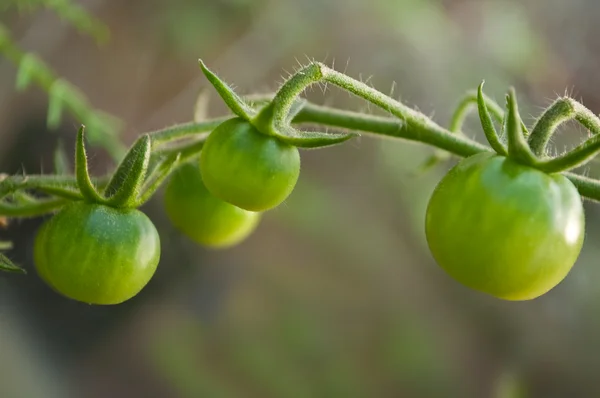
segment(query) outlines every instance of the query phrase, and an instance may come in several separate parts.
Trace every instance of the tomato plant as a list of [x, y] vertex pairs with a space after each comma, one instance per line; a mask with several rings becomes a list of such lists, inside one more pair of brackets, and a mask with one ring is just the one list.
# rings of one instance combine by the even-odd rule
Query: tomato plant
[[74, 202], [65, 207], [45, 223], [39, 231], [35, 241], [34, 256], [36, 268], [39, 274], [53, 289], [67, 297], [90, 304], [117, 304], [127, 300], [134, 296], [149, 282], [157, 267], [160, 255], [160, 241], [158, 233], [153, 224], [144, 214], [134, 209], [117, 209], [103, 205], [80, 202]]
[[217, 197], [243, 209], [254, 211], [263, 211], [273, 208], [285, 200], [292, 191], [297, 181], [300, 171], [300, 156], [297, 148], [282, 142], [278, 139], [261, 133], [250, 123], [240, 118], [234, 118], [222, 123], [209, 136], [200, 155], [200, 165], [203, 180], [210, 192]]
[[489, 153], [482, 153], [463, 160], [444, 177], [435, 190], [430, 200], [426, 214], [426, 236], [431, 251], [438, 264], [453, 277], [471, 288], [485, 292], [497, 297], [512, 300], [532, 299], [545, 293], [563, 280], [577, 259], [584, 240], [584, 214], [581, 199], [576, 189], [570, 181], [560, 174], [548, 174], [530, 167], [519, 164], [510, 159]]
[[[77, 136], [74, 176], [67, 173], [64, 160], [56, 175], [0, 176], [0, 217], [21, 218], [59, 212], [41, 228], [35, 244], [35, 263], [40, 276], [55, 290], [77, 300], [99, 304], [119, 303], [135, 295], [152, 278], [160, 252], [158, 235], [149, 219], [136, 209], [149, 200], [171, 175], [165, 195], [166, 212], [175, 226], [194, 241], [212, 247], [226, 247], [240, 242], [254, 230], [262, 212], [278, 206], [290, 195], [300, 175], [299, 149], [327, 147], [355, 137], [353, 131], [428, 144], [448, 153], [467, 158], [445, 176], [431, 197], [426, 216], [426, 235], [433, 257], [446, 272], [467, 286], [510, 301], [536, 298], [556, 286], [573, 267], [583, 244], [585, 222], [581, 197], [600, 202], [600, 181], [569, 172], [591, 160], [600, 150], [600, 118], [570, 97], [561, 97], [546, 109], [529, 132], [520, 117], [514, 90], [508, 92], [505, 110], [484, 95], [481, 84], [476, 94], [469, 94], [461, 101], [447, 130], [423, 114], [342, 73], [314, 61], [290, 77], [275, 94], [249, 101], [240, 97], [200, 61], [200, 68], [233, 113], [224, 117], [185, 123], [142, 135], [124, 155], [114, 141], [106, 147], [119, 162], [111, 178], [92, 178], [89, 174], [82, 127]], [[309, 85], [322, 82], [335, 85], [387, 111], [388, 118], [315, 105], [298, 97]], [[559, 124], [573, 119], [592, 132], [593, 136], [566, 153], [550, 156], [546, 148]], [[488, 147], [461, 134], [462, 123], [471, 109], [477, 109]], [[60, 85], [51, 94], [55, 96], [49, 117], [53, 123], [59, 122], [66, 88]], [[33, 82], [40, 61], [22, 61], [21, 82]], [[342, 129], [340, 134], [301, 129], [306, 123]], [[0, 271], [24, 272], [3, 254], [0, 258]], [[435, 165], [448, 157], [436, 153], [427, 164]], [[495, 123], [502, 123], [503, 134], [497, 134]], [[54, 75], [43, 75], [54, 82]]]
[[203, 245], [217, 248], [228, 247], [236, 244], [245, 239], [256, 227], [260, 219], [260, 213], [252, 212], [239, 208], [212, 195], [203, 183], [199, 168], [196, 164], [186, 163], [179, 168], [172, 176], [166, 188], [165, 195], [165, 209], [172, 223], [187, 236], [196, 242]]

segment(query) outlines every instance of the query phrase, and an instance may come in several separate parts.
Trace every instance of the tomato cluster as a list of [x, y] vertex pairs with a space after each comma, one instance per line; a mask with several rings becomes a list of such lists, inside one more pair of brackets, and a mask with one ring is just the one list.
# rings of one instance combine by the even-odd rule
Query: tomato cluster
[[[584, 214], [581, 197], [572, 183], [564, 175], [548, 173], [505, 156], [484, 152], [463, 160], [444, 177], [433, 192], [426, 213], [426, 237], [434, 258], [447, 273], [466, 286], [506, 300], [528, 300], [544, 294], [565, 278], [577, 259], [584, 240]], [[280, 205], [293, 190], [300, 173], [300, 160], [298, 148], [258, 129], [250, 120], [237, 117], [223, 122], [208, 136], [198, 159], [180, 165], [172, 174], [165, 193], [166, 213], [175, 227], [195, 242], [213, 248], [229, 247], [242, 241], [257, 227], [262, 212]], [[35, 242], [35, 263], [40, 276], [55, 290], [70, 298], [93, 304], [118, 304], [134, 296], [147, 284], [155, 272], [160, 257], [160, 240], [154, 225], [144, 214], [132, 208], [111, 207], [109, 202], [95, 203], [93, 195], [86, 200], [69, 204], [42, 226]], [[146, 158], [130, 154], [143, 166]]]
[[[200, 159], [181, 164], [172, 174], [164, 196], [166, 212], [173, 225], [192, 240], [207, 247], [218, 248], [229, 247], [242, 241], [257, 227], [262, 211], [271, 209], [286, 199], [293, 189], [299, 176], [300, 160], [297, 148], [260, 132], [248, 121], [238, 118], [233, 118], [223, 123], [212, 132], [202, 148]], [[41, 227], [35, 242], [35, 263], [39, 275], [51, 288], [67, 297], [90, 304], [117, 304], [132, 298], [149, 282], [157, 267], [160, 255], [160, 239], [152, 222], [141, 212], [132, 208], [117, 208], [104, 203], [97, 203], [89, 199], [74, 202], [64, 207]]]
[[547, 174], [534, 168], [519, 164], [511, 159], [490, 153], [482, 153], [463, 160], [448, 173], [437, 186], [430, 200], [426, 214], [426, 236], [431, 251], [436, 261], [447, 273], [460, 282], [472, 288], [503, 299], [512, 300], [523, 300], [532, 299], [546, 293], [564, 279], [577, 259], [584, 240], [584, 215], [582, 201], [577, 190], [567, 178], [559, 174]]

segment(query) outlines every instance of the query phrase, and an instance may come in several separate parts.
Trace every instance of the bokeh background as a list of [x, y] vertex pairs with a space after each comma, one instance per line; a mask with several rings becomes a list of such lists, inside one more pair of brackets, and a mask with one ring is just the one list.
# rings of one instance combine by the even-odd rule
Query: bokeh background
[[[546, 295], [530, 302], [504, 302], [470, 290], [453, 281], [439, 269], [428, 252], [423, 232], [424, 214], [428, 196], [451, 162], [424, 173], [418, 170], [432, 150], [419, 144], [362, 137], [336, 148], [302, 152], [303, 171], [295, 192], [283, 205], [267, 214], [257, 232], [239, 247], [213, 252], [193, 244], [168, 224], [160, 194], [144, 208], [161, 233], [163, 254], [157, 275], [140, 295], [119, 307], [95, 307], [73, 302], [54, 294], [34, 275], [31, 244], [42, 219], [13, 222], [0, 236], [16, 243], [8, 255], [30, 271], [28, 276], [0, 274], [0, 398], [59, 397], [262, 397], [266, 398], [353, 397], [442, 397], [507, 398], [600, 397], [600, 288], [599, 205], [587, 204], [586, 244], [576, 266], [563, 283]], [[191, 120], [197, 93], [210, 89], [196, 66], [200, 57], [243, 94], [273, 91], [290, 70], [309, 58], [320, 60], [363, 80], [417, 108], [445, 125], [460, 96], [486, 79], [486, 92], [501, 102], [508, 85], [516, 86], [526, 123], [531, 124], [540, 110], [561, 94], [570, 93], [600, 113], [600, 79], [599, 2], [592, 0], [137, 0], [122, 1], [84, 0], [77, 2], [109, 27], [110, 39], [101, 46], [47, 10], [2, 9], [0, 18], [21, 48], [38, 54], [59, 74], [79, 87], [94, 106], [124, 120], [123, 141], [129, 145], [140, 133]], [[23, 92], [15, 91], [16, 66], [0, 55], [0, 171], [10, 173], [51, 171], [53, 150], [60, 140], [72, 149], [77, 122], [67, 117], [56, 132], [46, 129], [47, 94], [35, 87]], [[324, 93], [316, 87], [306, 95], [315, 102], [348, 109], [373, 111], [360, 101], [330, 87]], [[560, 151], [586, 136], [577, 126], [566, 126], [555, 144]], [[98, 175], [113, 167], [109, 156], [100, 148], [92, 150], [93, 169]], [[209, 116], [222, 115], [227, 110], [214, 94], [210, 96]], [[477, 123], [472, 119], [464, 130], [481, 139]], [[598, 176], [596, 163], [584, 171]]]

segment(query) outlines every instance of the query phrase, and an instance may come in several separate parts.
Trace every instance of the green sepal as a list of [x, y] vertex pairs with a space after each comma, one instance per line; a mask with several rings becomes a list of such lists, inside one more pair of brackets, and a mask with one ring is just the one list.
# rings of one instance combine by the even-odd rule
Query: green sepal
[[[285, 143], [301, 148], [316, 148], [329, 146], [338, 144], [358, 136], [358, 133], [330, 133], [298, 130], [289, 125], [289, 122], [282, 123], [278, 123], [274, 117], [274, 105], [272, 101], [271, 103], [261, 109], [258, 115], [252, 120], [252, 124], [261, 132], [275, 137]], [[304, 100], [298, 99], [292, 103], [290, 110], [286, 116], [286, 119], [293, 120], [303, 108], [306, 103]]]
[[4, 255], [0, 252], [0, 270], [2, 271], [14, 273], [27, 274], [26, 270], [19, 266], [18, 266], [9, 259]]
[[139, 138], [127, 153], [109, 182], [104, 193], [108, 205], [116, 207], [134, 207], [141, 192], [148, 169], [151, 155], [151, 139], [149, 135], [145, 134]]
[[241, 118], [248, 121], [254, 116], [255, 112], [249, 105], [245, 103], [243, 99], [237, 95], [229, 85], [223, 81], [214, 73], [206, 67], [202, 60], [199, 60], [199, 64], [202, 71], [208, 80], [213, 86], [232, 112]]
[[490, 145], [499, 155], [506, 156], [508, 153], [506, 148], [500, 139], [493, 123], [493, 121], [487, 106], [483, 91], [484, 81], [482, 81], [478, 88], [477, 95], [477, 101], [478, 111], [482, 127], [487, 140]]
[[301, 148], [317, 148], [335, 145], [346, 141], [360, 135], [357, 133], [328, 133], [312, 131], [301, 131], [290, 126], [277, 131], [280, 133], [276, 136], [282, 142]]
[[518, 110], [515, 89], [511, 87], [506, 97], [506, 108], [505, 123], [506, 135], [508, 143], [508, 153], [511, 158], [528, 165], [534, 165], [539, 162], [529, 147], [522, 128], [522, 121]]
[[75, 168], [76, 177], [78, 186], [81, 193], [86, 200], [96, 203], [105, 203], [105, 199], [99, 194], [92, 182], [89, 173], [88, 164], [85, 146], [84, 137], [85, 126], [82, 125], [78, 131], [76, 143]]

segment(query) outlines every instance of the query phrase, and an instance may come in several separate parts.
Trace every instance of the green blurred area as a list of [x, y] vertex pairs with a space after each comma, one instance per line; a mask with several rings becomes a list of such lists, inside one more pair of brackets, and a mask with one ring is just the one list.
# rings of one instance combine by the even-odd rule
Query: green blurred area
[[[91, 307], [61, 299], [40, 283], [32, 271], [28, 277], [0, 275], [0, 397], [291, 397], [472, 397], [477, 398], [600, 397], [597, 379], [600, 326], [596, 316], [600, 295], [592, 281], [599, 276], [598, 205], [587, 205], [587, 236], [582, 256], [567, 279], [548, 294], [531, 302], [502, 302], [458, 285], [435, 266], [424, 240], [424, 214], [429, 194], [450, 163], [426, 172], [418, 171], [433, 149], [411, 143], [360, 137], [337, 148], [302, 152], [303, 171], [296, 190], [282, 206], [268, 213], [256, 233], [239, 247], [226, 251], [207, 251], [190, 243], [167, 222], [160, 193], [145, 209], [161, 233], [163, 255], [157, 276], [140, 296], [119, 308]], [[124, 120], [123, 141], [130, 143], [143, 132], [190, 120], [198, 92], [209, 90], [209, 116], [224, 114], [225, 108], [197, 69], [199, 57], [243, 94], [272, 91], [294, 68], [310, 59], [321, 60], [398, 98], [446, 125], [459, 97], [485, 79], [487, 93], [501, 102], [508, 86], [515, 85], [526, 123], [530, 124], [541, 109], [567, 90], [596, 113], [600, 112], [598, 23], [600, 4], [594, 0], [255, 0], [89, 1], [76, 2], [108, 25], [111, 39], [102, 46], [49, 11], [0, 11], [0, 21], [8, 26], [20, 46], [39, 55], [57, 72], [81, 88], [95, 106]], [[37, 89], [16, 93], [14, 66], [0, 57], [0, 171], [47, 172], [58, 139], [72, 148], [77, 123], [66, 119], [57, 133], [45, 131], [47, 97]], [[36, 220], [16, 224], [0, 233], [0, 240], [15, 240], [12, 257], [31, 271], [31, 246]], [[311, 100], [337, 107], [381, 113], [329, 86], [325, 92], [316, 87], [306, 93]], [[554, 144], [559, 151], [576, 144], [584, 133], [568, 126]], [[99, 150], [91, 159], [98, 174], [112, 167], [108, 155]], [[466, 134], [484, 139], [474, 119], [465, 126]], [[597, 176], [596, 161], [584, 172]]]

